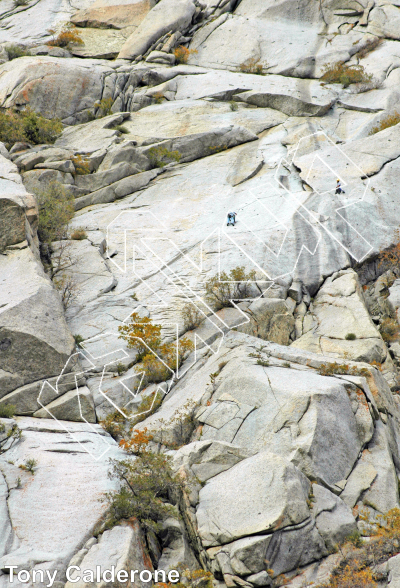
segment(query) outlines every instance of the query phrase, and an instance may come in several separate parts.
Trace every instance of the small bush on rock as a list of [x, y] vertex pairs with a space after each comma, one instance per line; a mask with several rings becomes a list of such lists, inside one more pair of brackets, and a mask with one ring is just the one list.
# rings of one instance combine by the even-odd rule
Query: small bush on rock
[[192, 303], [186, 303], [182, 309], [181, 313], [184, 323], [185, 332], [197, 328], [205, 318], [198, 308]]
[[67, 192], [63, 185], [57, 182], [51, 182], [46, 188], [36, 194], [39, 208], [39, 215], [38, 232], [39, 238], [42, 243], [49, 243], [66, 238], [68, 230], [68, 225], [74, 214], [73, 197], [69, 192]]
[[400, 122], [400, 114], [396, 111], [394, 114], [388, 115], [380, 121], [380, 123], [374, 127], [373, 127], [369, 133], [369, 135], [372, 135], [377, 133], [381, 131], [396, 125]]
[[153, 95], [153, 98], [156, 104], [161, 104], [163, 102], [164, 98], [164, 94], [162, 92], [158, 92]]
[[48, 143], [53, 144], [63, 130], [63, 125], [59, 119], [47, 119], [38, 114], [28, 107], [26, 110], [20, 112], [8, 111], [0, 113], [0, 141], [4, 142], [7, 148], [11, 147], [17, 142], [26, 142], [36, 144]]
[[353, 333], [348, 333], [345, 337], [346, 340], [356, 340], [356, 335]]
[[89, 162], [83, 158], [80, 154], [77, 155], [71, 158], [72, 163], [74, 164], [75, 170], [75, 175], [85, 175], [90, 174], [90, 171]]
[[130, 132], [128, 128], [122, 125], [118, 125], [114, 127], [116, 131], [120, 132], [122, 134], [129, 134]]
[[49, 30], [49, 33], [53, 35], [53, 39], [46, 44], [49, 46], [54, 46], [62, 48], [68, 48], [72, 45], [83, 45], [84, 43], [82, 39], [78, 30], [70, 23], [65, 25], [65, 26], [57, 36], [58, 37], [54, 37], [56, 31], [52, 30]]
[[135, 455], [135, 459], [130, 458], [120, 461], [113, 460], [109, 477], [120, 481], [120, 490], [107, 493], [106, 497], [109, 503], [109, 516], [108, 527], [112, 526], [122, 519], [137, 518], [143, 529], [157, 533], [162, 530], [162, 521], [176, 513], [172, 505], [167, 503], [181, 486], [181, 480], [173, 473], [171, 465], [172, 458], [164, 454], [159, 454], [149, 450], [148, 446], [151, 436], [142, 431], [135, 431], [131, 441], [121, 441], [120, 445], [128, 452]]
[[15, 415], [16, 408], [14, 405], [8, 404], [1, 404], [0, 407], [0, 418], [11, 418]]
[[320, 80], [327, 84], [334, 83], [338, 83], [342, 84], [343, 88], [346, 88], [352, 84], [357, 83], [367, 83], [372, 81], [372, 75], [366, 73], [364, 67], [360, 65], [353, 65], [349, 66], [342, 62], [338, 62], [335, 64], [328, 64], [324, 66], [324, 72]]
[[381, 45], [383, 41], [383, 39], [378, 37], [375, 37], [375, 38], [366, 43], [366, 44], [362, 49], [357, 52], [356, 56], [360, 59], [362, 59], [366, 57], [370, 52], [374, 51], [377, 47]]
[[399, 335], [400, 327], [397, 320], [389, 318], [384, 318], [381, 323], [380, 328], [380, 332], [382, 337], [385, 342], [392, 342], [398, 339]]
[[131, 421], [134, 426], [143, 421], [150, 416], [156, 412], [161, 405], [164, 395], [159, 391], [156, 392], [154, 391], [144, 398], [143, 399], [137, 408], [135, 415], [132, 417]]
[[[0, 422], [0, 455], [3, 454], [11, 448], [17, 441], [21, 439], [22, 435], [22, 432], [16, 424], [13, 424], [9, 430], [8, 430], [7, 434], [3, 436], [3, 435], [6, 430], [5, 424]], [[4, 418], [9, 418], [8, 416]]]
[[150, 318], [144, 317], [140, 317], [138, 313], [131, 314], [131, 322], [127, 325], [120, 326], [118, 329], [121, 334], [119, 338], [126, 340], [129, 348], [137, 348], [137, 360], [142, 362], [141, 366], [145, 374], [143, 385], [153, 382], [161, 382], [171, 378], [174, 371], [181, 366], [184, 360], [194, 348], [193, 343], [186, 338], [181, 338], [177, 343], [173, 342], [162, 345], [161, 331], [162, 327], [160, 324], [153, 324]]
[[87, 238], [87, 235], [86, 230], [80, 227], [76, 229], [71, 233], [71, 239], [74, 240], [83, 240]]
[[209, 279], [205, 284], [206, 292], [206, 301], [217, 310], [226, 307], [233, 307], [232, 301], [238, 301], [249, 297], [249, 283], [255, 280], [255, 271], [246, 272], [244, 266], [232, 269], [228, 275], [226, 272], [221, 272], [220, 276], [215, 276]]
[[82, 343], [84, 342], [84, 338], [81, 335], [77, 334], [78, 335], [74, 335], [75, 345], [76, 343], [77, 348], [82, 349]]
[[25, 460], [24, 464], [19, 465], [18, 467], [23, 470], [29, 472], [30, 472], [33, 476], [37, 468], [37, 461], [33, 458], [29, 458]]
[[111, 98], [104, 98], [97, 103], [96, 102], [94, 106], [97, 110], [96, 114], [96, 118], [102, 118], [108, 116], [112, 114], [113, 99]]
[[174, 49], [174, 55], [177, 63], [180, 64], [186, 64], [190, 55], [192, 54], [196, 54], [198, 50], [194, 49], [190, 50], [182, 45]]
[[152, 147], [149, 151], [148, 156], [151, 163], [153, 167], [157, 167], [159, 168], [163, 167], [169, 163], [173, 161], [179, 162], [181, 158], [181, 154], [177, 150], [173, 151], [169, 151], [167, 148], [159, 147]]
[[264, 75], [263, 70], [263, 66], [259, 61], [254, 58], [252, 58], [243, 63], [239, 66], [240, 71], [244, 73], [247, 73], [259, 75]]
[[10, 44], [12, 45], [6, 46], [6, 50], [8, 57], [10, 61], [17, 58], [30, 55], [30, 51], [19, 46], [15, 44]]

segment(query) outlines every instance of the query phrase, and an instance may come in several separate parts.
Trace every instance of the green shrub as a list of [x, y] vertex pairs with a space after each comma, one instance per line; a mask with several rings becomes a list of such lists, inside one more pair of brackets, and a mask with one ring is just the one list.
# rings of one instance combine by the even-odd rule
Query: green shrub
[[142, 432], [137, 431], [130, 442], [121, 442], [121, 446], [130, 452], [135, 454], [135, 459], [129, 458], [121, 461], [113, 460], [109, 477], [120, 481], [120, 490], [107, 493], [106, 497], [109, 503], [109, 514], [108, 527], [112, 526], [122, 519], [137, 518], [143, 529], [157, 533], [161, 531], [163, 522], [166, 518], [175, 514], [175, 510], [172, 505], [167, 503], [177, 492], [181, 486], [180, 478], [173, 473], [171, 464], [172, 458], [164, 454], [160, 454], [149, 450], [147, 444], [151, 437]]
[[94, 106], [97, 110], [96, 114], [96, 118], [102, 118], [108, 116], [112, 114], [113, 99], [111, 98], [104, 98], [97, 103], [96, 102]]
[[68, 225], [74, 214], [73, 196], [67, 192], [63, 185], [57, 182], [51, 182], [48, 187], [36, 193], [39, 209], [39, 215], [38, 232], [39, 238], [42, 243], [50, 243], [54, 241], [59, 241], [67, 236], [68, 229]]
[[342, 62], [338, 62], [335, 64], [328, 64], [324, 66], [324, 72], [320, 80], [325, 83], [340, 83], [345, 88], [354, 83], [367, 83], [372, 81], [373, 77], [371, 74], [367, 74], [363, 66], [361, 65], [353, 65], [349, 66]]
[[[100, 424], [103, 428], [112, 438], [116, 440], [121, 437], [124, 432], [124, 427], [126, 419], [120, 411], [117, 410], [111, 413], [104, 419], [100, 421]], [[128, 416], [130, 415], [130, 411], [124, 410], [125, 414]]]
[[80, 349], [82, 349], [82, 343], [84, 342], [84, 338], [81, 335], [77, 334], [78, 335], [74, 335], [74, 338], [76, 346]]
[[122, 134], [129, 134], [130, 132], [128, 128], [122, 125], [118, 125], [114, 127], [115, 129], [116, 130]]
[[238, 105], [236, 101], [232, 100], [229, 102], [231, 111], [238, 111]]
[[17, 408], [13, 405], [9, 404], [0, 404], [0, 418], [11, 418], [14, 416], [16, 409]]
[[18, 467], [23, 470], [29, 472], [30, 472], [33, 476], [35, 472], [37, 467], [37, 461], [33, 458], [29, 458], [25, 460], [24, 464], [19, 465]]
[[389, 318], [384, 318], [381, 323], [380, 328], [380, 332], [382, 337], [385, 342], [391, 342], [397, 340], [399, 336], [400, 327], [397, 320]]
[[25, 6], [29, 4], [29, 0], [14, 0], [14, 3], [16, 7], [21, 6]]
[[356, 340], [356, 335], [353, 333], [348, 333], [345, 337], [346, 340]]
[[179, 162], [181, 158], [181, 154], [177, 150], [173, 151], [169, 151], [167, 148], [159, 147], [152, 147], [148, 153], [148, 157], [153, 167], [163, 167], [169, 163], [173, 161]]
[[63, 129], [63, 125], [59, 119], [47, 119], [38, 114], [28, 107], [26, 110], [19, 112], [8, 111], [4, 112], [0, 112], [0, 141], [4, 142], [8, 149], [17, 142], [27, 142], [35, 144], [54, 143], [61, 133]]
[[6, 50], [8, 57], [10, 61], [17, 58], [30, 55], [30, 51], [19, 46], [15, 44], [10, 44], [12, 45], [6, 46]]
[[[15, 423], [8, 431], [6, 435], [2, 438], [0, 438], [0, 455], [3, 454], [11, 448], [17, 441], [21, 439], [23, 433]], [[2, 423], [0, 423], [0, 433], [4, 433], [7, 427]], [[7, 418], [9, 417], [4, 417]]]
[[201, 322], [203, 321], [205, 317], [201, 311], [192, 303], [189, 302], [184, 305], [182, 309], [181, 314], [184, 324], [185, 332], [196, 328], [200, 326]]
[[219, 277], [215, 276], [209, 279], [205, 284], [206, 294], [206, 301], [216, 310], [225, 307], [229, 307], [233, 306], [232, 301], [242, 300], [249, 297], [249, 282], [255, 281], [255, 271], [246, 272], [243, 266], [232, 269], [229, 274], [222, 272]]
[[138, 407], [137, 407], [135, 415], [131, 419], [133, 425], [136, 425], [144, 420], [156, 412], [161, 405], [164, 397], [163, 393], [159, 391], [153, 392], [144, 398], [142, 400]]
[[117, 370], [118, 376], [122, 376], [128, 369], [122, 362], [118, 362], [116, 366]]

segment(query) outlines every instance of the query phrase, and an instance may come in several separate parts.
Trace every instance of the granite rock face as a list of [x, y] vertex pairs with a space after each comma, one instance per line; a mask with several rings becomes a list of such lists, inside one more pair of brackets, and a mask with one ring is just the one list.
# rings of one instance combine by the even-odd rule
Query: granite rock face
[[[60, 118], [64, 129], [53, 145], [0, 142], [0, 411], [14, 407], [15, 419], [1, 419], [0, 455], [0, 588], [12, 587], [4, 570], [11, 563], [30, 569], [58, 570], [64, 586], [66, 565], [173, 570], [178, 564], [210, 570], [221, 588], [277, 586], [283, 573], [292, 588], [326, 583], [341, 557], [334, 547], [356, 532], [369, 535], [360, 513], [366, 508], [372, 521], [399, 506], [400, 446], [399, 378], [400, 360], [400, 306], [398, 258], [400, 125], [396, 124], [399, 98], [399, 2], [283, 0], [84, 0], [80, 2], [37, 0], [25, 4], [2, 0], [0, 11], [0, 105], [3, 110], [31, 108], [47, 118]], [[117, 486], [108, 476], [108, 459], [125, 455], [98, 422], [142, 411], [156, 393], [161, 405], [135, 427], [151, 430], [157, 447], [170, 454], [174, 469], [184, 479], [184, 491], [157, 536], [145, 532], [134, 518], [109, 529], [98, 528], [107, 506], [99, 498]], [[194, 350], [178, 369], [169, 368], [167, 381], [142, 386], [137, 351], [118, 336], [133, 312], [161, 325], [161, 340], [169, 343], [184, 335], [194, 343]], [[56, 180], [74, 197], [75, 215], [61, 241], [39, 244], [37, 197]], [[60, 48], [45, 44], [69, 22], [83, 41]], [[382, 564], [382, 586], [397, 586], [399, 565], [395, 556]], [[333, 66], [341, 73], [349, 67], [355, 78], [320, 79]], [[31, 458], [37, 460], [35, 475], [18, 467]], [[14, 443], [6, 436], [18, 426], [23, 433]], [[62, 294], [63, 283], [72, 290], [67, 305]], [[27, 55], [14, 59], [16, 42]], [[227, 224], [227, 213], [236, 212], [236, 224]]]

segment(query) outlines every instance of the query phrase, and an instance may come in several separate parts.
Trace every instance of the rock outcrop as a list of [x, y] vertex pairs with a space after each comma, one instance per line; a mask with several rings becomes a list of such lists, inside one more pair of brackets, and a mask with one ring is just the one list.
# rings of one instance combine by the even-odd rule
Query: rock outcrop
[[[56, 588], [73, 588], [65, 573], [67, 566], [146, 570], [186, 568], [211, 572], [218, 588], [278, 586], [284, 574], [290, 588], [326, 584], [345, 556], [337, 547], [349, 538], [370, 537], [386, 512], [399, 508], [400, 446], [400, 302], [398, 174], [400, 153], [399, 96], [399, 3], [267, 0], [84, 0], [79, 3], [49, 0], [3, 1], [0, 10], [0, 106], [3, 111], [31, 109], [45, 117], [59, 119], [64, 127], [53, 145], [40, 144], [31, 127], [21, 143], [10, 139], [1, 113], [0, 142], [0, 413], [14, 418], [0, 418], [0, 587], [11, 588], [6, 568], [59, 571]], [[169, 454], [174, 471], [183, 478], [183, 490], [175, 496], [161, 495], [174, 504], [156, 534], [131, 517], [108, 529], [105, 494], [119, 487], [109, 475], [109, 460], [127, 456], [116, 442], [132, 433], [132, 418], [137, 431], [151, 431], [151, 448]], [[128, 347], [119, 330], [133, 315], [160, 325], [163, 344], [185, 336], [194, 346], [182, 365], [165, 365], [162, 376], [144, 364], [135, 344]], [[38, 196], [56, 182], [71, 196], [75, 215], [58, 241], [40, 244]], [[382, 587], [396, 588], [400, 577], [398, 555], [389, 551], [372, 570]], [[82, 41], [56, 44], [59, 31], [73, 31]], [[226, 226], [229, 211], [236, 211], [236, 225]], [[79, 588], [89, 588], [90, 581], [78, 580]]]

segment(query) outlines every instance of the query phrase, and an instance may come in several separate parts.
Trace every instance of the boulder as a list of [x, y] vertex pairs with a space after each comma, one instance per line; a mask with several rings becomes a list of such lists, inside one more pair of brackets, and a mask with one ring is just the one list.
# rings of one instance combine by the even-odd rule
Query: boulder
[[7, 506], [7, 501], [9, 494], [9, 490], [5, 479], [2, 473], [0, 475], [0, 558], [11, 548], [13, 532]]
[[386, 357], [387, 353], [386, 347], [367, 310], [360, 285], [356, 273], [349, 269], [340, 272], [327, 279], [315, 298], [310, 313], [313, 323], [313, 327], [291, 345], [308, 350], [328, 356], [340, 356], [358, 361], [375, 361], [382, 363]]
[[137, 166], [130, 164], [121, 162], [108, 170], [92, 174], [77, 176], [75, 182], [78, 188], [84, 189], [87, 193], [96, 191], [120, 180], [128, 176], [132, 176], [140, 171]]
[[316, 522], [316, 526], [329, 551], [334, 550], [336, 546], [341, 544], [346, 538], [357, 530], [357, 524], [350, 507], [342, 500], [325, 488], [316, 484], [312, 484], [312, 489], [315, 502], [313, 504], [313, 512]]
[[243, 580], [240, 576], [246, 576], [246, 582], [250, 581], [248, 574], [257, 575], [259, 579], [264, 579], [266, 583], [260, 585], [272, 586], [271, 577], [274, 578], [292, 569], [304, 566], [328, 554], [324, 543], [313, 522], [308, 520], [305, 524], [289, 529], [283, 529], [269, 535], [261, 535], [243, 538], [221, 547], [208, 549], [207, 552], [210, 558], [217, 560], [219, 568], [222, 571], [226, 585], [240, 585]]
[[[71, 561], [69, 565], [79, 565], [81, 570], [91, 571], [95, 579], [98, 565], [102, 573], [115, 567], [115, 575], [122, 570], [130, 574], [130, 570], [148, 570], [153, 573], [153, 567], [145, 545], [145, 540], [137, 519], [131, 519], [109, 530], [106, 530], [92, 546], [79, 552]], [[82, 574], [72, 570], [71, 581], [67, 581], [64, 588], [88, 588], [94, 584], [83, 579]], [[135, 587], [144, 588], [148, 585], [144, 582], [141, 582], [139, 578], [135, 578]], [[100, 582], [99, 586], [105, 586], [106, 582]]]
[[190, 23], [195, 12], [195, 6], [192, 0], [161, 0], [146, 16], [142, 22], [126, 41], [119, 54], [119, 58], [132, 60], [139, 56], [144, 54], [155, 41], [168, 32], [183, 31], [187, 28]]
[[[294, 466], [276, 455], [266, 452], [262, 452], [237, 464], [227, 471], [212, 478], [199, 492], [199, 503], [196, 513], [198, 532], [204, 546], [208, 547], [231, 542], [244, 536], [277, 530], [304, 522], [309, 516], [307, 502], [310, 485], [306, 477]], [[233, 509], [237, 516], [231, 516]]]
[[176, 570], [180, 564], [185, 566], [185, 568], [193, 571], [200, 569], [200, 565], [197, 560], [189, 541], [185, 527], [180, 517], [175, 518], [171, 517], [164, 521], [161, 533], [162, 541], [162, 551], [160, 559], [158, 561], [158, 569], [167, 572], [171, 570]]
[[[366, 504], [382, 514], [383, 514], [394, 508], [399, 508], [399, 491], [398, 486], [395, 482], [397, 478], [387, 434], [385, 430], [385, 425], [379, 420], [376, 425], [373, 439], [368, 447], [361, 457], [361, 461], [370, 466], [369, 473], [371, 470], [371, 465], [375, 469], [376, 474], [369, 488], [363, 492], [362, 499]], [[372, 479], [372, 471], [369, 478]], [[366, 482], [364, 477], [364, 483]]]
[[0, 186], [2, 194], [0, 198], [0, 253], [9, 246], [13, 246], [24, 241], [28, 238], [35, 238], [36, 234], [36, 227], [38, 214], [36, 204], [32, 196], [28, 194], [21, 181], [16, 165], [9, 160], [4, 155], [0, 155]]
[[249, 452], [238, 447], [225, 442], [213, 441], [199, 441], [184, 446], [173, 454], [174, 469], [178, 470], [183, 466], [185, 469], [190, 468], [201, 483], [203, 483], [222, 472], [229, 469], [242, 460], [249, 457]]
[[29, 248], [10, 253], [0, 261], [1, 288], [2, 296], [0, 314], [0, 335], [2, 350], [0, 365], [2, 372], [1, 397], [15, 389], [31, 382], [60, 374], [74, 348], [74, 340], [66, 324], [62, 304], [59, 296]]
[[388, 560], [386, 565], [389, 572], [389, 576], [388, 578], [389, 582], [388, 584], [388, 588], [399, 588], [400, 584], [400, 556], [396, 555]]
[[109, 70], [106, 66], [89, 60], [83, 62], [73, 58], [60, 60], [56, 58], [47, 56], [34, 56], [15, 59], [0, 66], [0, 104], [2, 108], [23, 107], [28, 106], [48, 118], [60, 117], [65, 124], [74, 124], [82, 120], [88, 120], [87, 113], [102, 96], [102, 78]]
[[[215, 102], [204, 100], [192, 100], [186, 99], [165, 101], [161, 104], [155, 104], [139, 111], [128, 120], [124, 122], [124, 126], [129, 130], [129, 139], [133, 139], [140, 144], [146, 142], [153, 143], [164, 140], [202, 133], [209, 133], [216, 129], [233, 125], [243, 127], [257, 135], [264, 131], [285, 121], [286, 116], [272, 109], [259, 110], [252, 108], [247, 108], [239, 102], [237, 110], [232, 110], [230, 104], [226, 102]], [[158, 85], [149, 89], [146, 94], [151, 96], [160, 92]], [[177, 88], [179, 80], [173, 79], [168, 83]], [[191, 78], [204, 76], [199, 74], [198, 76], [186, 76]]]
[[[189, 57], [189, 63], [208, 68], [254, 72], [258, 65], [261, 72], [301, 78], [320, 78], [325, 64], [346, 61], [367, 43], [365, 31], [353, 30], [351, 23], [346, 35], [339, 37], [337, 26], [348, 22], [347, 17], [337, 17], [337, 3], [333, 2], [322, 14], [317, 7], [302, 1], [298, 10], [293, 10], [291, 2], [253, 2], [249, 0], [240, 3], [233, 15], [215, 25], [210, 22], [207, 32], [200, 29], [194, 35], [191, 46], [198, 51]], [[329, 33], [333, 33], [329, 43], [319, 43], [318, 37], [325, 34], [327, 23], [326, 19], [336, 21]]]
[[[85, 387], [74, 389], [60, 396], [33, 414], [34, 418], [54, 418], [58, 420], [67, 421], [94, 423], [96, 422], [96, 418], [93, 399], [92, 395], [89, 389]], [[39, 397], [43, 405], [43, 400]]]
[[235, 100], [263, 108], [272, 108], [290, 116], [321, 116], [329, 110], [335, 101], [335, 96], [332, 91], [322, 86], [316, 81], [298, 79], [273, 75], [263, 76], [232, 72], [221, 72], [212, 71], [196, 76], [186, 76], [177, 80], [176, 100], [195, 99], [211, 97], [227, 100]]
[[109, 147], [117, 141], [119, 134], [115, 127], [123, 122], [130, 115], [125, 113], [114, 114], [85, 124], [65, 128], [62, 134], [55, 143], [55, 146], [64, 149], [77, 151], [83, 155], [89, 154]]
[[[34, 45], [41, 44], [51, 39], [49, 29], [58, 30], [63, 27], [70, 17], [77, 9], [68, 2], [61, 2], [58, 0], [48, 0], [46, 3], [46, 9], [44, 11], [43, 2], [17, 6], [10, 1], [4, 2], [0, 10], [1, 19], [5, 29], [1, 31], [0, 38], [0, 43], [19, 43], [25, 45]], [[80, 8], [87, 8], [92, 4], [94, 0], [82, 0], [79, 4]]]
[[399, 26], [400, 24], [400, 16], [399, 7], [394, 5], [389, 4], [387, 5], [373, 7], [369, 15], [368, 24], [368, 31], [381, 37], [397, 40], [400, 40]]
[[76, 388], [76, 386], [83, 387], [85, 384], [85, 378], [81, 375], [77, 376], [76, 372], [65, 372], [64, 374], [55, 378], [48, 378], [44, 381], [40, 380], [17, 389], [3, 397], [0, 401], [0, 405], [11, 405], [15, 406], [16, 415], [31, 416], [42, 407], [38, 403], [39, 396], [43, 405], [51, 403], [57, 396]]
[[172, 54], [166, 53], [162, 51], [152, 51], [148, 56], [146, 59], [146, 62], [153, 63], [157, 63], [169, 65], [174, 65], [175, 63], [175, 56]]
[[87, 27], [103, 29], [110, 28], [119, 29], [123, 29], [127, 27], [137, 27], [155, 4], [154, 0], [141, 0], [137, 1], [133, 0], [124, 1], [118, 0], [96, 0], [90, 7], [75, 13], [70, 19], [73, 24], [80, 27]]
[[158, 168], [133, 175], [125, 178], [106, 187], [85, 196], [80, 197], [75, 200], [75, 210], [79, 210], [90, 205], [97, 204], [109, 203], [134, 193], [137, 191], [142, 189], [146, 186], [162, 172]]
[[94, 28], [82, 28], [79, 32], [83, 45], [72, 45], [71, 52], [75, 57], [99, 59], [112, 59], [116, 57], [124, 44], [132, 29], [131, 27], [122, 30]]
[[22, 179], [26, 189], [35, 194], [39, 194], [47, 189], [51, 183], [56, 182], [65, 185], [67, 191], [68, 191], [75, 195], [76, 187], [74, 183], [74, 176], [70, 173], [65, 173], [55, 169], [34, 169], [22, 173]]
[[238, 331], [250, 334], [264, 340], [269, 340], [282, 345], [289, 345], [291, 336], [294, 331], [294, 327], [295, 323], [293, 315], [288, 308], [284, 300], [271, 298], [260, 298], [249, 305], [245, 312], [250, 317], [250, 322], [237, 328]]

